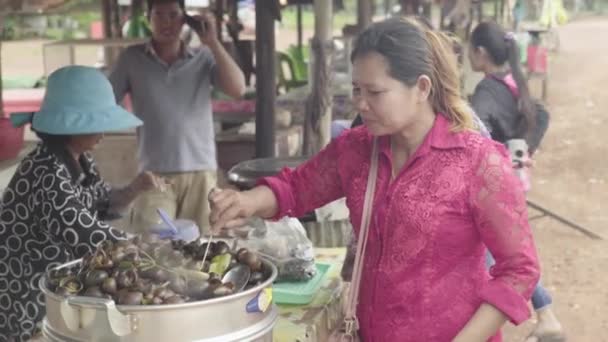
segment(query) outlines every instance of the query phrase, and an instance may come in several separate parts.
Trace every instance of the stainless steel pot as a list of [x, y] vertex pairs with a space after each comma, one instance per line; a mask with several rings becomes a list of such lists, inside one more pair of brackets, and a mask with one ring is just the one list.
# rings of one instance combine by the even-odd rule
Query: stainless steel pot
[[[117, 305], [112, 300], [78, 296], [68, 298], [54, 294], [46, 286], [44, 276], [38, 284], [45, 295], [46, 303], [46, 315], [43, 326], [43, 334], [46, 339], [52, 341], [104, 342], [108, 341], [133, 342], [177, 342], [184, 341], [218, 342], [247, 341], [272, 342], [272, 330], [278, 318], [278, 310], [274, 304], [270, 304], [265, 312], [248, 312], [247, 307], [260, 298], [271, 293], [272, 283], [277, 275], [276, 266], [264, 259], [265, 266], [272, 270], [270, 278], [258, 286], [233, 295], [198, 302], [170, 305], [131, 306]], [[80, 259], [63, 265], [59, 268], [73, 267], [80, 263]]]

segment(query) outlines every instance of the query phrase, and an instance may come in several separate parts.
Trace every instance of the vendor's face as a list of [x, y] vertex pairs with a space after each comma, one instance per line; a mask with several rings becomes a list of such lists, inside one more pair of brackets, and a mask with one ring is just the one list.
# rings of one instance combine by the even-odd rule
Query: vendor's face
[[92, 150], [100, 143], [104, 136], [104, 134], [85, 134], [81, 135], [76, 135], [72, 136], [70, 140], [70, 144], [73, 150], [80, 153], [90, 151]]
[[473, 71], [478, 72], [483, 71], [486, 59], [486, 54], [484, 49], [479, 47], [475, 47], [471, 44], [469, 44], [469, 48], [468, 55], [470, 64]]
[[182, 10], [177, 2], [162, 2], [154, 4], [154, 5], [150, 13], [150, 21], [153, 39], [160, 43], [171, 43], [179, 40], [182, 27], [185, 21], [184, 14]]
[[403, 130], [414, 121], [418, 110], [417, 87], [409, 87], [388, 75], [388, 64], [383, 56], [374, 51], [356, 58], [353, 63], [353, 102], [369, 131], [374, 135], [389, 135]]

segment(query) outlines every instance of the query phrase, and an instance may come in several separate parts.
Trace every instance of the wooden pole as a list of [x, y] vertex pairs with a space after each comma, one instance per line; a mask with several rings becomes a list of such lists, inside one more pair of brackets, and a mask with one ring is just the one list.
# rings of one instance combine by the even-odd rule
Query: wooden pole
[[358, 0], [357, 11], [357, 22], [358, 30], [360, 31], [364, 28], [368, 26], [372, 22], [373, 10], [373, 0]]
[[297, 5], [297, 45], [299, 50], [301, 51], [303, 44], [303, 33], [302, 10], [302, 6], [299, 2]]
[[[103, 32], [104, 38], [108, 39], [112, 37], [112, 7], [111, 0], [102, 0], [101, 3], [102, 25]], [[104, 47], [103, 52], [104, 50], [104, 63], [107, 67], [111, 64], [112, 58], [112, 49], [108, 47]]]
[[111, 0], [102, 0], [101, 4], [102, 8], [101, 7], [102, 13], [102, 21], [104, 37], [107, 38], [111, 38], [112, 36], [112, 8]]
[[[223, 42], [222, 38], [223, 22], [223, 18], [225, 10], [225, 5], [224, 0], [217, 0], [215, 6], [216, 28], [217, 36], [220, 42]], [[235, 7], [238, 7], [238, 4], [235, 3]]]
[[[315, 16], [315, 33], [321, 42], [327, 49], [325, 56], [325, 60], [320, 60], [316, 63], [323, 63], [329, 77], [326, 80], [325, 84], [316, 84], [324, 88], [322, 91], [328, 98], [325, 108], [318, 108], [323, 111], [319, 121], [319, 136], [320, 148], [326, 146], [331, 141], [332, 102], [333, 99], [331, 71], [332, 65], [332, 53], [333, 15], [333, 0], [315, 0], [314, 4]], [[313, 82], [313, 87], [316, 85]]]
[[122, 31], [120, 19], [120, 7], [118, 3], [118, 0], [112, 0], [111, 5], [112, 14], [111, 17], [111, 23], [113, 35], [112, 37], [115, 38], [122, 38]]
[[275, 157], [275, 109], [276, 89], [275, 66], [276, 62], [275, 51], [275, 33], [274, 29], [275, 19], [271, 6], [256, 6], [256, 106], [256, 158]]
[[303, 152], [304, 155], [312, 155], [316, 153], [330, 142], [331, 138], [332, 106], [333, 95], [332, 92], [332, 62], [333, 0], [315, 0], [314, 4], [315, 22], [315, 32], [312, 43], [312, 60], [311, 90], [306, 102], [306, 109], [304, 143]]

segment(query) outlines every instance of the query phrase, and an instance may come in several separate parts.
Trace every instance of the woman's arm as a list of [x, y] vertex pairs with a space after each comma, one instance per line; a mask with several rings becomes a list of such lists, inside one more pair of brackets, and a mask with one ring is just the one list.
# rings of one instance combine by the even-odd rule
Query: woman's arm
[[312, 210], [344, 196], [341, 179], [338, 169], [338, 157], [340, 153], [340, 146], [343, 136], [330, 143], [327, 147], [314, 157], [295, 169], [285, 169], [276, 176], [262, 179], [257, 187], [249, 191], [239, 192], [232, 190], [216, 191], [210, 195], [211, 212], [210, 219], [214, 230], [233, 227], [242, 224], [244, 219], [254, 216], [277, 219], [284, 216], [298, 217]]
[[168, 185], [163, 178], [146, 171], [140, 174], [127, 186], [118, 189], [114, 188], [109, 191], [109, 203], [108, 212], [118, 214], [126, 211], [131, 203], [142, 193], [154, 189], [163, 189]]
[[498, 330], [502, 327], [507, 320], [507, 317], [502, 312], [491, 305], [483, 302], [471, 319], [467, 323], [465, 326], [454, 339], [453, 342], [485, 342], [491, 337], [495, 335]]
[[494, 94], [490, 91], [484, 88], [480, 88], [478, 85], [471, 99], [471, 105], [475, 113], [483, 124], [488, 133], [492, 134], [497, 129], [498, 121], [495, 117], [499, 109], [499, 105], [497, 103], [494, 98]]
[[490, 270], [491, 278], [481, 287], [479, 295], [483, 303], [456, 338], [455, 341], [485, 341], [495, 334], [507, 319], [517, 325], [530, 317], [528, 301], [539, 278], [539, 266], [534, 243], [528, 222], [525, 196], [521, 183], [514, 174], [506, 152], [500, 144], [491, 144], [483, 147], [473, 172], [470, 199], [474, 222], [484, 243], [496, 259], [496, 263]]
[[99, 218], [95, 211], [91, 211], [78, 197], [78, 194], [71, 181], [68, 177], [62, 177], [61, 174], [56, 174], [52, 189], [46, 190], [40, 189], [37, 195], [40, 199], [39, 206], [41, 213], [41, 227], [47, 233], [71, 247], [75, 257], [79, 258], [92, 249], [100, 242], [106, 240], [114, 241], [127, 238], [125, 234], [119, 230], [113, 228]]
[[221, 41], [217, 37], [215, 18], [210, 13], [197, 18], [205, 22], [207, 29], [198, 34], [201, 41], [210, 48], [215, 60], [217, 83], [223, 92], [234, 98], [240, 98], [245, 94], [246, 87], [244, 74], [238, 65], [228, 53], [223, 46]]

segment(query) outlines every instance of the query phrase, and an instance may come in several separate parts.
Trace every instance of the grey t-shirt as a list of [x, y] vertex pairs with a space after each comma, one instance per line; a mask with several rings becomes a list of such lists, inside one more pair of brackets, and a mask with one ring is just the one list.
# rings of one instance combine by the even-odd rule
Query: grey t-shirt
[[158, 58], [150, 43], [130, 46], [121, 55], [110, 77], [117, 100], [121, 101], [127, 93], [130, 93], [134, 113], [145, 123], [138, 130], [138, 150], [140, 171], [144, 170], [156, 172], [184, 172], [217, 169], [216, 151], [212, 112], [211, 92], [216, 76], [216, 65], [211, 51], [206, 48], [196, 51], [185, 48], [180, 59], [170, 65]]

